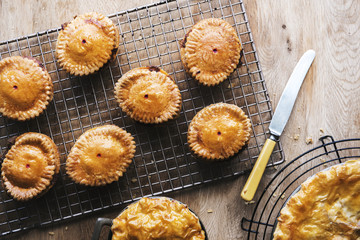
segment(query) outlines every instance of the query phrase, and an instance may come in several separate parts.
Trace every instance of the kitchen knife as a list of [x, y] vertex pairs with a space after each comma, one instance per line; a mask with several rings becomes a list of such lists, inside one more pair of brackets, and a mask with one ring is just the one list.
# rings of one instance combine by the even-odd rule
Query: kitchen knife
[[303, 81], [315, 57], [315, 50], [307, 50], [301, 58], [297, 64], [286, 85], [278, 104], [270, 124], [269, 129], [271, 135], [266, 141], [253, 168], [241, 193], [242, 198], [247, 201], [251, 201], [253, 198], [257, 189], [271, 154], [275, 146], [277, 140], [280, 136], [283, 131], [286, 124], [288, 120], [292, 110], [299, 91]]

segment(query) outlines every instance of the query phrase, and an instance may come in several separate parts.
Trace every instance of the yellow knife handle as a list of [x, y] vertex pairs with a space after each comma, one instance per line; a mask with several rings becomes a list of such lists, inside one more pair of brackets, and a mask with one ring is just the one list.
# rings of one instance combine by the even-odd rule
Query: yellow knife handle
[[249, 176], [241, 193], [241, 197], [246, 201], [251, 201], [253, 198], [255, 194], [258, 187], [260, 181], [267, 165], [269, 159], [274, 148], [276, 143], [275, 141], [271, 139], [267, 139], [254, 166]]

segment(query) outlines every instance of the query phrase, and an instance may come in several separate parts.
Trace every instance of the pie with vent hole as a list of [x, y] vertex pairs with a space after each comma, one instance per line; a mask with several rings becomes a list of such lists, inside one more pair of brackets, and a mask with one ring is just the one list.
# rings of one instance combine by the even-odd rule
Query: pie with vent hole
[[171, 77], [163, 70], [154, 66], [149, 67], [141, 67], [130, 70], [119, 79], [115, 87], [115, 96], [123, 111], [127, 113], [132, 118], [137, 121], [145, 123], [159, 123], [167, 121], [178, 116], [181, 108], [181, 96], [179, 88]]
[[99, 69], [112, 58], [116, 56], [119, 44], [120, 38], [118, 29], [112, 21], [107, 17], [99, 13], [92, 12], [77, 16], [70, 22], [62, 25], [62, 29], [59, 33], [57, 42], [56, 51], [57, 56], [60, 66], [72, 74], [81, 76], [93, 73]]
[[72, 148], [66, 162], [66, 170], [71, 179], [80, 184], [92, 186], [101, 186], [118, 180], [123, 174], [132, 161], [135, 151], [135, 145], [134, 138], [124, 130], [114, 125], [106, 125], [98, 127], [92, 128], [81, 135]]
[[53, 97], [53, 85], [50, 76], [41, 63], [34, 58], [18, 56], [14, 56], [12, 57], [5, 58], [0, 61], [0, 111], [4, 116], [21, 121], [28, 120], [37, 116], [44, 111]]
[[241, 108], [233, 104], [217, 103], [204, 108], [195, 115], [190, 124], [188, 131], [188, 142], [191, 149], [196, 155], [202, 158], [210, 160], [219, 160], [229, 158], [239, 151], [248, 141], [250, 137], [251, 128], [251, 124], [249, 119], [242, 110]]
[[8, 151], [2, 164], [1, 171], [1, 176], [3, 185], [7, 193], [15, 199], [21, 201], [26, 201], [36, 197], [40, 196], [49, 190], [54, 184], [60, 169], [60, 156], [57, 147], [50, 137], [40, 133], [28, 132], [16, 138], [15, 142]]
[[240, 59], [240, 55], [242, 47], [239, 39], [234, 28], [229, 23], [224, 20], [216, 18], [208, 18], [196, 23], [188, 32], [180, 43], [180, 47], [181, 59], [185, 69], [188, 72], [197, 80], [204, 85], [211, 86], [218, 84], [223, 81], [236, 69]]

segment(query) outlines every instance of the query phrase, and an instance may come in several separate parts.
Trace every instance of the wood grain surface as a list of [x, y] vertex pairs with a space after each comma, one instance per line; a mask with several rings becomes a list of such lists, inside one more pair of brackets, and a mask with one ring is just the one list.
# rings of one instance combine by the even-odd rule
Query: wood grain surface
[[[270, 1], [266, 0], [244, 0], [246, 9], [270, 98], [274, 109], [289, 77], [297, 61], [307, 49], [315, 49], [317, 56], [305, 80], [284, 133], [281, 137], [286, 159], [289, 160], [320, 143], [316, 140], [323, 134], [331, 134], [336, 139], [360, 136], [360, 1], [356, 0], [333, 1], [329, 0], [314, 1], [302, 0], [295, 1], [281, 0]], [[50, 1], [0, 0], [0, 41], [56, 27], [70, 19], [75, 15], [91, 11], [97, 11], [107, 14], [151, 3], [151, 0], [137, 0], [129, 1], [109, 0], [105, 1], [93, 0], [62, 0]], [[248, 176], [242, 176], [234, 179], [175, 193], [168, 195], [188, 204], [200, 217], [205, 225], [211, 240], [227, 240], [244, 239], [245, 234], [240, 227], [241, 217], [251, 215], [252, 205], [246, 205], [240, 197], [240, 192]], [[116, 217], [121, 207], [82, 218], [73, 219], [67, 222], [46, 227], [34, 229], [17, 235], [15, 239], [90, 239], [95, 221], [99, 217]], [[268, 169], [261, 183], [262, 188], [276, 171]], [[306, 144], [305, 140], [309, 135], [314, 140], [312, 144]], [[107, 229], [102, 232], [102, 239], [106, 239]], [[298, 140], [293, 138], [298, 134]]]

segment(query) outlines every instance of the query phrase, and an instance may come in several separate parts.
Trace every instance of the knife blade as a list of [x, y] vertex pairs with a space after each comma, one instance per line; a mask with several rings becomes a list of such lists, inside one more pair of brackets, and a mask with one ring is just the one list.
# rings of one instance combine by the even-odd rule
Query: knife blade
[[284, 89], [270, 124], [269, 129], [271, 135], [266, 141], [250, 174], [241, 193], [242, 198], [247, 201], [251, 201], [255, 194], [269, 159], [277, 141], [283, 131], [292, 111], [296, 99], [304, 79], [315, 57], [315, 50], [309, 50], [304, 53], [295, 67]]

